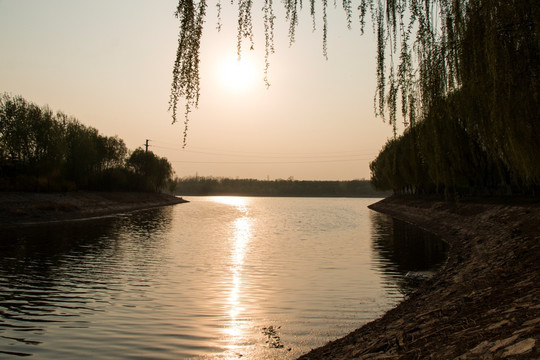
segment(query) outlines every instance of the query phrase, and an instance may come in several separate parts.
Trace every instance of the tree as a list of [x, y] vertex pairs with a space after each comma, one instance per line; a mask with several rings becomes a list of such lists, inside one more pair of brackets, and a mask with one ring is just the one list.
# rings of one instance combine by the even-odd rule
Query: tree
[[99, 134], [97, 129], [87, 127], [75, 120], [66, 124], [65, 134], [67, 147], [66, 160], [66, 171], [68, 179], [72, 180], [80, 186], [84, 188], [89, 185], [100, 169], [100, 156], [98, 147], [99, 141]]
[[156, 156], [152, 151], [145, 151], [138, 147], [127, 160], [127, 165], [136, 175], [137, 186], [138, 190], [151, 191], [158, 191], [166, 187], [168, 183], [172, 180], [173, 171], [171, 165], [167, 159]]
[[124, 165], [125, 158], [127, 154], [127, 148], [123, 140], [118, 137], [119, 136], [110, 137], [99, 135], [98, 138], [98, 143], [101, 160], [101, 172], [108, 169], [120, 167]]
[[46, 107], [40, 107], [25, 100], [21, 97], [12, 97], [4, 93], [0, 98], [0, 151], [1, 169], [0, 174], [5, 177], [20, 176], [15, 181], [35, 188], [40, 187], [39, 182], [43, 182], [43, 187], [47, 187], [50, 180], [60, 177], [60, 170], [64, 162], [64, 151], [65, 145], [62, 127], [51, 110]]
[[[435, 136], [434, 146], [459, 147], [460, 143], [446, 144], [443, 131], [460, 131], [484, 151], [492, 164], [502, 164], [514, 182], [529, 186], [540, 186], [539, 148], [540, 143], [540, 3], [536, 0], [358, 0], [356, 7], [351, 0], [342, 0], [342, 6], [347, 16], [348, 25], [356, 15], [363, 32], [366, 22], [366, 16], [370, 14], [377, 40], [377, 77], [375, 101], [377, 115], [388, 119], [397, 138], [397, 121], [400, 116], [406, 128], [424, 121], [440, 121], [452, 127], [441, 124], [431, 127], [436, 132], [423, 132], [428, 136]], [[184, 146], [186, 139], [189, 113], [199, 102], [199, 50], [207, 4], [206, 0], [179, 0], [176, 15], [180, 23], [178, 49], [174, 66], [170, 102], [173, 122], [177, 121], [176, 109], [181, 98], [185, 99]], [[254, 0], [238, 0], [238, 55], [244, 38], [253, 41], [252, 18]], [[265, 34], [266, 71], [269, 56], [273, 51], [274, 12], [272, 0], [265, 0], [262, 10]], [[295, 0], [284, 0], [290, 40], [294, 42], [295, 32], [303, 2]], [[320, 3], [323, 21], [323, 55], [326, 55], [327, 0], [309, 0], [309, 9], [315, 23], [316, 5]], [[449, 179], [455, 175], [455, 169], [445, 169], [435, 177]], [[435, 110], [447, 113], [434, 115]], [[217, 7], [221, 9], [221, 2], [217, 0]]]
[[55, 113], [46, 106], [38, 106], [18, 96], [4, 94], [0, 96], [0, 190], [39, 190], [54, 191], [79, 188], [97, 190], [127, 190], [130, 186], [128, 179], [130, 175], [125, 167], [127, 151], [124, 141], [117, 136], [109, 137], [101, 135], [97, 129], [83, 125], [75, 119], [60, 112]]

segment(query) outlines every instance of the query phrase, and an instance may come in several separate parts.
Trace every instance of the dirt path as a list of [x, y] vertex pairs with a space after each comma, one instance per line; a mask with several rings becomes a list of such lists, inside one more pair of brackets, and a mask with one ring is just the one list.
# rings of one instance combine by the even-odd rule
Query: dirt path
[[487, 359], [499, 358], [520, 359], [540, 359], [540, 204], [506, 205], [471, 203], [453, 204], [429, 201], [391, 198], [372, 205], [372, 209], [419, 226], [439, 236], [451, 245], [447, 265], [437, 276], [428, 281], [415, 293], [381, 318], [369, 323], [345, 337], [332, 342], [305, 355], [299, 359]]
[[16, 193], [0, 192], [0, 224], [2, 228], [57, 221], [64, 221], [105, 216], [125, 212], [186, 202], [180, 198], [164, 194], [154, 193], [127, 193], [87, 192], [57, 193]]

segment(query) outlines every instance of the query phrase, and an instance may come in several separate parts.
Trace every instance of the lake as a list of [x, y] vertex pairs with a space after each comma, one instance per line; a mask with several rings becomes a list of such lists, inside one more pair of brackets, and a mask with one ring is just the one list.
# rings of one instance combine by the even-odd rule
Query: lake
[[368, 209], [377, 199], [339, 198], [190, 197], [190, 203], [135, 212], [97, 220], [35, 226], [2, 232], [0, 240], [0, 357], [14, 358], [31, 355], [40, 359], [72, 359], [88, 356], [103, 359], [291, 359], [341, 336], [380, 316], [414, 290], [416, 284], [404, 276], [408, 271], [433, 272], [445, 259], [446, 244], [419, 230]]

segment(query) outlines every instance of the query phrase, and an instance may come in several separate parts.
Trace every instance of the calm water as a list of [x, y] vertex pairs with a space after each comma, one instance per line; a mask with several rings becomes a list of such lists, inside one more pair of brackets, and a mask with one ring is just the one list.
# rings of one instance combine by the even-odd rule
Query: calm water
[[191, 203], [127, 214], [108, 219], [36, 227], [0, 233], [0, 357], [12, 358], [28, 355], [41, 359], [71, 359], [89, 355], [101, 359], [177, 359], [192, 358], [225, 359], [286, 359], [295, 357], [340, 336], [379, 316], [400, 301], [413, 287], [403, 276], [407, 271], [432, 269], [444, 259], [444, 245], [423, 233], [366, 208], [375, 199], [307, 198], [192, 197]]

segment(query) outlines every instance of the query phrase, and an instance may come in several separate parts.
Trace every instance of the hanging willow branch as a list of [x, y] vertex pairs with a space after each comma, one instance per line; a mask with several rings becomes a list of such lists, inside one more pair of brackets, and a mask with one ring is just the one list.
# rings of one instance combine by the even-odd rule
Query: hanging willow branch
[[[459, 43], [463, 28], [463, 19], [469, 0], [361, 0], [354, 10], [352, 0], [342, 0], [342, 7], [346, 15], [347, 27], [351, 27], [353, 12], [357, 10], [361, 33], [364, 31], [366, 14], [370, 13], [377, 41], [376, 66], [377, 81], [374, 102], [376, 114], [384, 119], [388, 116], [395, 133], [397, 101], [401, 103], [401, 113], [405, 126], [424, 114], [422, 109], [427, 109], [434, 95], [438, 97], [459, 87]], [[199, 51], [206, 6], [206, 0], [179, 0], [176, 16], [180, 21], [178, 50], [173, 72], [170, 107], [174, 123], [177, 119], [176, 109], [180, 98], [186, 100], [184, 140], [187, 132], [188, 116], [193, 107], [197, 107], [199, 96]], [[237, 51], [240, 58], [243, 39], [248, 39], [252, 49], [254, 45], [253, 20], [253, 0], [236, 0], [238, 7], [237, 40]], [[274, 51], [274, 23], [273, 0], [265, 0], [262, 8], [265, 42], [264, 82], [269, 87], [268, 72], [270, 65], [269, 57]], [[299, 21], [299, 13], [302, 8], [302, 0], [283, 0], [290, 44], [295, 43], [295, 34]], [[327, 58], [328, 10], [328, 0], [320, 0], [323, 24], [322, 29], [322, 55]], [[316, 0], [310, 0], [309, 9], [315, 30]], [[216, 0], [218, 15], [217, 29], [221, 28], [222, 0]], [[441, 73], [432, 71], [435, 66]]]
[[268, 77], [268, 72], [270, 65], [269, 59], [271, 54], [273, 54], [275, 50], [274, 45], [274, 23], [275, 17], [273, 11], [273, 5], [272, 0], [266, 0], [263, 8], [264, 18], [265, 45], [265, 57], [264, 80], [267, 89], [270, 85]]
[[173, 70], [173, 81], [171, 87], [171, 93], [169, 103], [169, 111], [172, 111], [173, 125], [177, 120], [177, 106], [180, 98], [185, 98], [185, 103], [183, 144], [186, 145], [189, 118], [189, 114], [192, 108], [198, 106], [200, 90], [199, 59], [200, 51], [200, 44], [206, 8], [206, 0], [201, 0], [196, 5], [193, 0], [180, 0], [175, 15], [180, 20], [180, 28], [176, 58]]
[[241, 53], [242, 43], [243, 38], [248, 38], [250, 43], [250, 47], [252, 50], [254, 45], [253, 36], [252, 13], [252, 0], [238, 0], [238, 14], [237, 49], [237, 53], [239, 58], [241, 57]]

